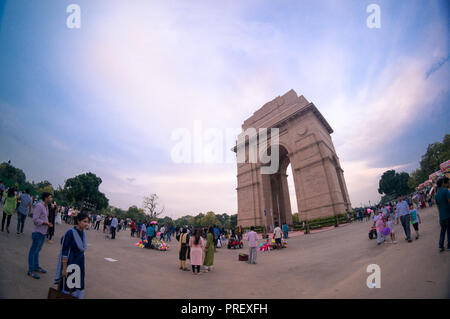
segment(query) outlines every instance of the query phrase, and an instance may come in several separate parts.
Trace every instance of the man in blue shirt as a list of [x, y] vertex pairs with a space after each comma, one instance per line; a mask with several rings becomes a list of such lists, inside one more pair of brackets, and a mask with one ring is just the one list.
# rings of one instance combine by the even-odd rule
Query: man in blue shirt
[[397, 225], [400, 218], [400, 220], [402, 225], [406, 236], [405, 240], [409, 241], [407, 242], [412, 242], [411, 238], [410, 237], [410, 219], [409, 206], [407, 202], [404, 197], [400, 196], [398, 200], [396, 207], [396, 213]]
[[450, 250], [450, 195], [448, 187], [449, 187], [449, 178], [445, 176], [437, 181], [438, 190], [435, 196], [436, 203], [438, 207], [439, 213], [439, 220], [441, 228], [439, 243], [440, 252], [444, 251], [444, 245], [445, 235], [447, 232], [447, 249]]
[[18, 234], [24, 233], [23, 232], [24, 225], [27, 215], [31, 212], [32, 206], [32, 200], [30, 194], [30, 190], [26, 188], [25, 193], [21, 193], [20, 199], [20, 203], [17, 209], [18, 214], [17, 233]]

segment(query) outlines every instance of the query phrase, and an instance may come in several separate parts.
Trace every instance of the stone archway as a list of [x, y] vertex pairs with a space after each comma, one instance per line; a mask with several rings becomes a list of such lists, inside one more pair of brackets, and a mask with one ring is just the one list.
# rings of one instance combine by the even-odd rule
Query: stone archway
[[[272, 174], [261, 174], [262, 163], [237, 163], [238, 195], [238, 224], [247, 227], [252, 225], [269, 227], [276, 223], [292, 225], [292, 212], [289, 197], [286, 169], [291, 164], [296, 195], [299, 218], [309, 220], [316, 218], [337, 215], [351, 209], [351, 205], [348, 194], [343, 173], [331, 137], [332, 129], [313, 103], [308, 102], [303, 96], [297, 96], [296, 92], [292, 90], [264, 105], [242, 124], [243, 132], [248, 129], [279, 128], [279, 159], [278, 171]], [[248, 141], [245, 142], [247, 156]], [[232, 150], [237, 151], [239, 144]], [[270, 146], [270, 135], [268, 141]]]

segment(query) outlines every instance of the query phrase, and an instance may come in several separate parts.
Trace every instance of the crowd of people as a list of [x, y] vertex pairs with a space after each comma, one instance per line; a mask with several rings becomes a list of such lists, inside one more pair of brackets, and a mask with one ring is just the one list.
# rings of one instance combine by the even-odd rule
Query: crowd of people
[[359, 211], [355, 220], [361, 221], [365, 219], [369, 220], [372, 216], [373, 225], [376, 229], [378, 245], [389, 242], [396, 244], [396, 225], [401, 224], [404, 232], [406, 241], [412, 242], [411, 225], [415, 233], [415, 239], [419, 240], [419, 224], [422, 223], [419, 211], [427, 207], [432, 207], [434, 203], [437, 205], [439, 213], [439, 222], [441, 227], [439, 239], [439, 251], [445, 251], [444, 242], [447, 234], [447, 249], [450, 250], [450, 205], [449, 178], [445, 176], [438, 180], [436, 184], [428, 189], [416, 192], [407, 196], [399, 196], [397, 200], [370, 208], [364, 209], [364, 214]]
[[[66, 231], [61, 240], [61, 247], [57, 262], [57, 269], [54, 280], [60, 287], [60, 291], [81, 299], [84, 295], [85, 262], [84, 253], [87, 249], [86, 230], [100, 231], [101, 225], [106, 238], [116, 239], [116, 232], [125, 231], [129, 228], [131, 237], [139, 237], [143, 242], [151, 243], [154, 238], [169, 242], [173, 236], [178, 242], [178, 250], [179, 270], [190, 271], [185, 262], [190, 259], [193, 274], [197, 275], [212, 271], [214, 266], [214, 256], [217, 248], [224, 247], [227, 242], [235, 240], [240, 242], [245, 235], [241, 226], [227, 230], [214, 225], [208, 228], [195, 228], [188, 225], [177, 228], [173, 225], [165, 224], [160, 227], [156, 221], [134, 221], [128, 218], [118, 218], [114, 216], [91, 213], [85, 210], [80, 211], [72, 207], [60, 207], [54, 202], [51, 193], [43, 192], [40, 201], [30, 195], [30, 189], [20, 192], [12, 187], [6, 189], [0, 182], [0, 207], [3, 211], [1, 230], [9, 232], [11, 216], [17, 212], [17, 235], [22, 235], [27, 215], [33, 218], [32, 241], [28, 256], [28, 276], [38, 280], [40, 275], [48, 272], [39, 265], [39, 254], [45, 241], [53, 243], [52, 239], [55, 233], [55, 223], [59, 224], [63, 221], [73, 227]], [[450, 205], [449, 178], [443, 177], [438, 180], [435, 189], [427, 193], [418, 192], [409, 196], [401, 196], [397, 200], [360, 211], [355, 214], [355, 220], [360, 221], [373, 219], [373, 224], [376, 228], [378, 246], [389, 241], [396, 244], [396, 225], [401, 224], [405, 234], [405, 241], [412, 242], [410, 224], [415, 232], [415, 240], [419, 239], [420, 210], [435, 203], [438, 208], [441, 229], [438, 248], [443, 252], [445, 237], [447, 233], [447, 249], [450, 249]], [[253, 225], [245, 234], [249, 249], [248, 264], [256, 264], [258, 240], [258, 236]], [[281, 247], [281, 238], [288, 238], [288, 226], [275, 224], [273, 231], [273, 238], [277, 246]], [[68, 265], [78, 267], [81, 278], [76, 287], [67, 284]]]

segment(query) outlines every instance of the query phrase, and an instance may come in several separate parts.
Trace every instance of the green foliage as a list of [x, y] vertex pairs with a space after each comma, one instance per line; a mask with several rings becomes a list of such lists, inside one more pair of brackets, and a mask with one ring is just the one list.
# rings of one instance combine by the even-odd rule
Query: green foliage
[[[310, 230], [317, 229], [324, 227], [334, 226], [336, 222], [336, 218], [335, 216], [331, 216], [329, 217], [320, 218], [309, 220], [308, 222]], [[303, 220], [300, 220], [299, 223], [294, 223], [294, 230], [305, 230], [306, 228], [306, 220], [305, 223], [305, 227], [303, 227]], [[347, 217], [346, 213], [344, 214], [338, 214], [337, 216], [339, 224], [342, 224], [347, 222]], [[354, 212], [353, 211], [349, 213], [353, 216]]]
[[379, 186], [378, 193], [383, 194], [390, 196], [394, 196], [407, 195], [411, 190], [409, 186], [408, 187], [409, 174], [405, 172], [397, 173], [393, 170], [389, 170], [384, 172], [379, 182]]
[[104, 194], [99, 191], [99, 186], [102, 182], [101, 178], [98, 177], [94, 174], [89, 172], [89, 173], [82, 174], [66, 180], [64, 187], [64, 191], [66, 192], [67, 198], [74, 206], [78, 207], [82, 207], [84, 201], [91, 203], [96, 206], [97, 211], [108, 207], [108, 200]]
[[22, 185], [26, 182], [26, 178], [25, 174], [21, 169], [17, 168], [16, 168], [8, 163], [5, 162], [0, 164], [0, 176], [6, 181], [4, 182], [9, 182], [7, 186], [10, 187], [12, 186], [17, 187], [20, 185]]
[[219, 221], [214, 212], [207, 212], [207, 214], [201, 218], [201, 226], [206, 227], [210, 227], [214, 225], [221, 226], [219, 223]]
[[124, 217], [129, 218], [135, 221], [145, 221], [147, 217], [143, 209], [139, 209], [137, 206], [133, 205], [134, 206], [129, 207], [128, 212], [127, 210], [124, 214]]
[[412, 190], [420, 184], [428, 180], [429, 176], [440, 169], [440, 164], [450, 159], [450, 134], [446, 134], [441, 144], [440, 142], [439, 142], [428, 145], [426, 153], [422, 157], [420, 163], [420, 167], [411, 173], [410, 178], [408, 185]]
[[299, 222], [299, 217], [298, 213], [296, 213], [292, 215], [293, 223], [294, 224], [298, 224]]
[[34, 185], [35, 190], [40, 194], [47, 192], [53, 195], [54, 195], [54, 190], [52, 185], [49, 181], [45, 180]]

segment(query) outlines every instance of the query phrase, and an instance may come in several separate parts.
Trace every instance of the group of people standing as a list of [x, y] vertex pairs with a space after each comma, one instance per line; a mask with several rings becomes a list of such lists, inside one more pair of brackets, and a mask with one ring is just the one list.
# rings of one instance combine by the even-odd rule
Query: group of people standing
[[[60, 284], [62, 292], [73, 296], [77, 298], [82, 298], [84, 294], [85, 260], [84, 253], [87, 248], [85, 229], [89, 226], [89, 218], [88, 214], [84, 212], [80, 212], [74, 218], [74, 227], [68, 230], [61, 239], [61, 247], [57, 262], [57, 269], [54, 280], [56, 284]], [[49, 231], [55, 226], [53, 221], [55, 217], [51, 215], [52, 210], [56, 211], [57, 207], [52, 206], [52, 194], [45, 192], [41, 195], [41, 200], [34, 208], [32, 214], [32, 218], [34, 226], [32, 233], [32, 242], [28, 256], [28, 276], [36, 279], [40, 279], [39, 274], [47, 274], [46, 270], [40, 266], [39, 259], [39, 255]], [[80, 278], [76, 281], [78, 286], [72, 287], [67, 285], [68, 265], [74, 265], [78, 266]]]
[[[35, 207], [38, 203], [36, 199], [31, 196], [30, 189], [27, 189], [23, 192], [19, 192], [13, 187], [9, 187], [0, 197], [0, 208], [3, 212], [1, 230], [4, 233], [6, 225], [6, 232], [10, 233], [9, 229], [11, 218], [14, 213], [17, 213], [17, 223], [16, 234], [19, 235], [23, 234], [26, 218], [31, 215]], [[57, 216], [60, 212], [60, 207], [54, 202], [50, 202], [48, 205], [49, 216], [48, 217], [52, 225], [53, 226], [49, 227], [45, 235], [48, 242], [51, 243], [55, 232], [55, 223]]]
[[[187, 259], [190, 259], [192, 270], [194, 275], [200, 274], [201, 265], [205, 266], [202, 272], [208, 272], [213, 269], [214, 257], [216, 243], [214, 231], [214, 227], [210, 227], [207, 234], [203, 234], [203, 228], [196, 228], [192, 234], [190, 230], [188, 233], [188, 228], [180, 228], [177, 233], [176, 238], [179, 242], [178, 249], [180, 266], [179, 269], [185, 271], [189, 270], [186, 266]], [[206, 239], [205, 241], [204, 235], [206, 235]]]

